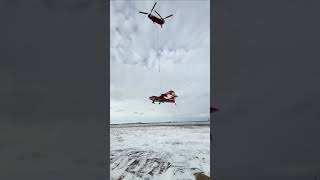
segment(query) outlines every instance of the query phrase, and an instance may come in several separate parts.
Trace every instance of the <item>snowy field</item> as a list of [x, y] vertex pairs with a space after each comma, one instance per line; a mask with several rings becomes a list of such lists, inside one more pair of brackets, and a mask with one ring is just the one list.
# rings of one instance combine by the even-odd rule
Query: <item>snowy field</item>
[[129, 180], [133, 179], [142, 180], [190, 180], [195, 179], [194, 173], [201, 173], [210, 176], [210, 128], [208, 123], [194, 123], [188, 124], [182, 123], [176, 124], [165, 123], [167, 124], [154, 124], [150, 125], [142, 124], [111, 125], [110, 132], [110, 172], [112, 180]]

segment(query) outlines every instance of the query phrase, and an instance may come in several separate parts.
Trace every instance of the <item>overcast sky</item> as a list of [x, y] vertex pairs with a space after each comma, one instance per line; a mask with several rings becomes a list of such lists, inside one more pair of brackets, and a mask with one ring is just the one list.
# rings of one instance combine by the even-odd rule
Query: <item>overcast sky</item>
[[[162, 28], [151, 22], [146, 15], [138, 13], [139, 11], [150, 12], [155, 1], [111, 1], [110, 6], [110, 29], [111, 27], [110, 42], [110, 67], [111, 71], [110, 84], [110, 109], [111, 123], [136, 122], [172, 121], [189, 120], [207, 120], [209, 116], [210, 64], [210, 1], [158, 1], [154, 9], [163, 17], [173, 14], [173, 17], [168, 18]], [[179, 97], [176, 99], [177, 105], [172, 104], [152, 104], [148, 97], [154, 95], [158, 96], [169, 90], [174, 90]], [[157, 55], [158, 51], [160, 59], [160, 73], [159, 70], [159, 59]]]

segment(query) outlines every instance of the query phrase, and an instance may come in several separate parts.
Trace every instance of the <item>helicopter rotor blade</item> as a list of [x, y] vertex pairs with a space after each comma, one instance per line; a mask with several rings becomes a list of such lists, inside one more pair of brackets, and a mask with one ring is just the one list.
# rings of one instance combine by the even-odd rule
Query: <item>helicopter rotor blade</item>
[[138, 13], [147, 14], [149, 13], [141, 12], [141, 11]]
[[170, 15], [164, 18], [165, 19], [170, 17], [174, 15], [173, 14], [171, 15]]
[[155, 10], [155, 12], [159, 15], [161, 19], [163, 19], [159, 13]]
[[153, 7], [153, 8], [152, 8], [150, 13], [152, 13], [152, 12], [157, 2], [156, 1]]

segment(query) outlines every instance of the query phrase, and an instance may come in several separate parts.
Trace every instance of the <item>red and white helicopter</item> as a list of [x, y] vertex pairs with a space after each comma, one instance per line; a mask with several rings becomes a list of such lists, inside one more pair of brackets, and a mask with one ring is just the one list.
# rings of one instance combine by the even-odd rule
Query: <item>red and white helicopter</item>
[[159, 96], [150, 96], [149, 99], [153, 102], [151, 103], [159, 102], [159, 104], [164, 103], [173, 103], [177, 104], [175, 102], [175, 98], [178, 97], [173, 90], [171, 90], [167, 92], [163, 94], [162, 94]]
[[165, 21], [164, 19], [168, 18], [174, 15], [172, 15], [172, 14], [164, 18], [162, 18], [160, 14], [155, 10], [155, 12], [160, 16], [158, 17], [157, 17], [151, 14], [154, 8], [156, 4], [156, 1], [154, 5], [153, 7], [153, 8], [152, 8], [150, 13], [142, 12], [141, 11], [138, 13], [147, 14], [149, 19], [154, 23], [156, 23], [160, 25], [162, 29], [162, 25], [166, 22]]

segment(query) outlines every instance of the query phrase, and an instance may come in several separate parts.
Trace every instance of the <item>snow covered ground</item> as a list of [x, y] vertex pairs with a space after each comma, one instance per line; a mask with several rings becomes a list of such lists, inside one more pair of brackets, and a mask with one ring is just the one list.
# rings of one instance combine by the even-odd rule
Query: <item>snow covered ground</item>
[[210, 176], [210, 129], [209, 125], [192, 123], [188, 124], [183, 123], [171, 125], [167, 123], [168, 124], [155, 125], [155, 124], [147, 126], [145, 124], [139, 127], [139, 124], [129, 125], [111, 125], [110, 132], [110, 172], [112, 180], [127, 180], [131, 179], [144, 180], [188, 180], [195, 179], [194, 173], [201, 172], [206, 175]]

